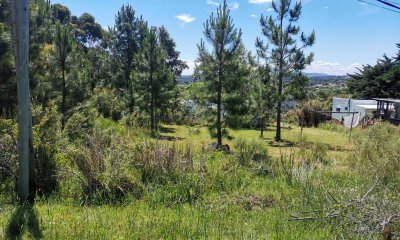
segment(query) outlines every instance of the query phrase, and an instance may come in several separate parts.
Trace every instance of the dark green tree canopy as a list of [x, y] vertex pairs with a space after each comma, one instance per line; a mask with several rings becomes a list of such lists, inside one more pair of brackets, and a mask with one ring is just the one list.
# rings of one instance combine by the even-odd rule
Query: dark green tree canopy
[[68, 24], [71, 20], [71, 12], [68, 7], [65, 6], [57, 3], [52, 6], [52, 12], [54, 20], [64, 25], [64, 24]]
[[400, 44], [397, 44], [399, 50], [398, 54], [394, 58], [390, 58], [384, 55], [382, 59], [378, 59], [377, 63], [373, 66], [369, 65], [365, 65], [360, 69], [358, 73], [350, 74], [350, 78], [347, 84], [349, 92], [356, 98], [363, 98], [367, 99], [374, 98], [400, 98]]
[[84, 13], [83, 15], [78, 18], [76, 24], [77, 24], [76, 37], [79, 42], [84, 46], [90, 46], [94, 45], [99, 42], [104, 39], [103, 38], [104, 32], [100, 24], [96, 23], [95, 18], [91, 15], [88, 13]]
[[143, 42], [147, 29], [147, 23], [141, 18], [136, 17], [135, 12], [130, 5], [123, 5], [121, 9], [118, 12], [115, 18], [115, 26], [110, 30], [111, 38], [111, 43], [110, 45], [113, 57], [119, 63], [121, 70], [119, 78], [116, 84], [118, 87], [122, 87], [128, 90], [130, 75], [132, 70], [134, 70], [134, 64], [133, 60], [135, 54], [137, 54]]

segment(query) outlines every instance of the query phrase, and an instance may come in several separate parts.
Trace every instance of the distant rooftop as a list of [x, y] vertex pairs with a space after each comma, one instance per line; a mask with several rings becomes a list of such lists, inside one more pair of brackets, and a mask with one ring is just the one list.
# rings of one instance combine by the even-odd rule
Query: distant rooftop
[[396, 103], [400, 104], [400, 99], [384, 98], [372, 98], [372, 99], [380, 102], [391, 103]]
[[377, 109], [377, 106], [375, 105], [358, 105], [356, 106], [361, 107], [365, 109]]

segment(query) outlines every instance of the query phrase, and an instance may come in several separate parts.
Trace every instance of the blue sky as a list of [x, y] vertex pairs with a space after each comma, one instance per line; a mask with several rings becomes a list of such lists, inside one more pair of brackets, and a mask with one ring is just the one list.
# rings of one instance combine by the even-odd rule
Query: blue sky
[[[305, 71], [333, 74], [340, 74], [351, 73], [362, 64], [372, 64], [385, 53], [389, 56], [393, 56], [398, 52], [395, 43], [400, 43], [400, 13], [392, 12], [353, 0], [303, 0], [303, 13], [300, 19], [301, 30], [309, 34], [312, 30], [316, 30], [316, 43], [310, 50], [315, 53], [315, 62]], [[192, 68], [184, 73], [190, 74], [194, 65], [193, 61], [197, 58], [197, 45], [202, 37], [203, 24], [209, 17], [212, 11], [216, 10], [218, 3], [222, 3], [222, 0], [56, 0], [52, 3], [60, 3], [69, 7], [73, 14], [78, 16], [85, 12], [92, 14], [103, 27], [114, 25], [115, 14], [122, 5], [128, 3], [133, 6], [137, 15], [141, 15], [148, 21], [150, 25], [159, 26], [163, 25], [167, 28], [177, 44], [177, 48], [181, 53], [181, 58], [187, 61]], [[261, 35], [261, 29], [259, 23], [260, 15], [270, 15], [271, 0], [229, 0], [235, 25], [243, 30], [243, 41], [247, 49], [255, 52], [254, 44], [256, 37]], [[376, 4], [377, 0], [364, 0]]]

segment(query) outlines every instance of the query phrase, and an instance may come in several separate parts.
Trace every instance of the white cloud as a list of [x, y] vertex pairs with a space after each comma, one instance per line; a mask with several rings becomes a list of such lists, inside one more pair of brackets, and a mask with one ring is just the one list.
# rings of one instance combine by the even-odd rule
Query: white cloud
[[330, 7], [326, 6], [325, 5], [324, 9], [328, 9]]
[[186, 23], [190, 23], [194, 21], [195, 19], [196, 21], [196, 18], [191, 16], [191, 14], [181, 14], [174, 16], [183, 22]]
[[210, 5], [219, 6], [220, 4], [216, 2], [211, 0], [207, 0], [207, 4]]
[[338, 63], [327, 62], [325, 61], [319, 60], [314, 62], [309, 66], [305, 69], [305, 72], [314, 73], [322, 73], [334, 75], [345, 75], [349, 73], [350, 74], [357, 72], [357, 68], [361, 68], [363, 66], [362, 65], [358, 63], [354, 63], [349, 65], [345, 65]]
[[188, 66], [189, 68], [184, 70], [182, 73], [182, 75], [192, 75], [194, 72], [194, 70], [196, 66], [196, 62], [193, 60], [184, 60]]
[[234, 2], [230, 4], [230, 9], [235, 10], [237, 10], [239, 8], [240, 4], [238, 2]]
[[249, 0], [249, 3], [254, 4], [261, 4], [270, 3], [273, 1], [271, 0]]
[[267, 11], [270, 12], [274, 10], [273, 8], [268, 8]]
[[255, 18], [257, 18], [257, 15], [253, 14], [251, 15], [250, 16], [250, 17]]

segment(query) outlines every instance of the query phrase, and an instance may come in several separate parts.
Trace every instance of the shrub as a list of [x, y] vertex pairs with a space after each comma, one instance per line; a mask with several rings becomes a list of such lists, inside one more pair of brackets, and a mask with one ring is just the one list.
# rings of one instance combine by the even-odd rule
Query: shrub
[[290, 111], [286, 114], [286, 119], [288, 119], [292, 122], [297, 121], [300, 126], [303, 124], [306, 127], [318, 127], [319, 124], [325, 119], [324, 115], [317, 113], [311, 111], [323, 111], [325, 107], [323, 102], [316, 100], [310, 100], [308, 101], [303, 103], [295, 109]]
[[136, 198], [140, 198], [143, 193], [143, 187], [141, 182], [139, 173], [129, 166], [129, 153], [120, 146], [127, 147], [126, 143], [116, 141], [109, 136], [104, 135], [100, 132], [96, 131], [91, 135], [86, 137], [87, 147], [80, 145], [77, 147], [72, 147], [68, 149], [69, 157], [77, 168], [81, 176], [80, 180], [82, 189], [82, 203], [92, 203], [96, 204], [121, 202], [125, 197], [131, 195]]
[[253, 139], [252, 140], [248, 140], [243, 138], [238, 138], [235, 142], [234, 146], [236, 150], [234, 155], [239, 164], [244, 166], [248, 166], [253, 162], [262, 162], [266, 160], [269, 160], [269, 157], [267, 149], [265, 145]]
[[123, 115], [124, 106], [123, 104], [123, 100], [118, 94], [115, 89], [114, 90], [103, 89], [99, 91], [94, 95], [96, 96], [95, 101], [97, 108], [98, 112], [102, 114], [105, 118], [111, 118], [112, 120], [117, 121], [121, 119]]
[[184, 145], [182, 144], [170, 143], [158, 141], [148, 141], [146, 142], [136, 144], [134, 152], [134, 164], [136, 168], [142, 172], [142, 178], [143, 182], [165, 182], [165, 178], [174, 178], [177, 174], [189, 171], [193, 169], [193, 154], [191, 146], [188, 144]]
[[64, 130], [64, 135], [68, 137], [68, 138], [71, 142], [78, 141], [83, 141], [86, 137], [92, 133], [94, 125], [94, 115], [93, 110], [88, 107], [82, 107], [81, 111], [77, 112], [76, 112], [69, 118]]
[[56, 110], [55, 106], [49, 108], [45, 114], [42, 117], [39, 124], [34, 127], [34, 148], [35, 170], [35, 183], [37, 191], [40, 196], [49, 194], [55, 191], [58, 185], [58, 176], [57, 155], [59, 150], [60, 130], [60, 117]]
[[17, 166], [17, 128], [16, 124], [11, 121], [13, 120], [7, 120], [0, 118], [0, 183], [4, 183], [7, 181], [11, 181], [15, 179], [15, 175]]
[[385, 123], [381, 125], [375, 125], [367, 129], [356, 134], [354, 139], [355, 145], [355, 151], [352, 157], [354, 161], [356, 169], [357, 169], [362, 173], [368, 176], [377, 176], [384, 180], [387, 183], [395, 180], [399, 178], [400, 170], [400, 156], [399, 152], [400, 146], [400, 128]]

